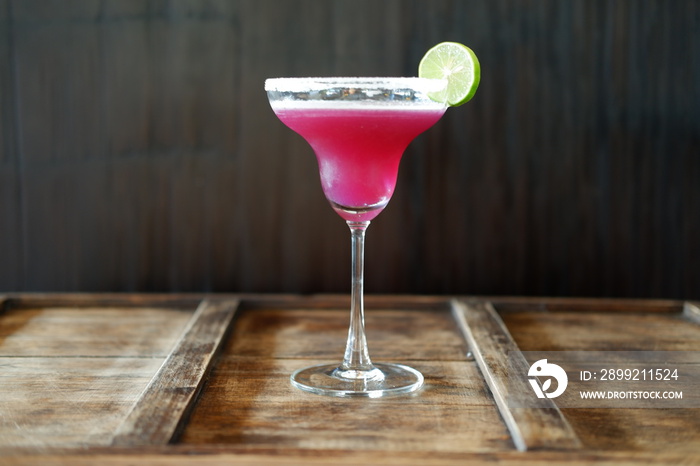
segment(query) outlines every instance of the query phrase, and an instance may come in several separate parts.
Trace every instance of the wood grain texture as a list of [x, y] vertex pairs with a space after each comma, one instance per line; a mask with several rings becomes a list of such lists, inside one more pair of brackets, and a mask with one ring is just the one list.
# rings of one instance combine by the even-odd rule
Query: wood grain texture
[[[522, 452], [484, 453], [444, 453], [439, 455], [423, 452], [396, 452], [389, 456], [380, 458], [375, 451], [334, 451], [328, 456], [309, 455], [306, 451], [291, 451], [279, 456], [273, 453], [263, 454], [236, 447], [200, 446], [195, 450], [197, 464], [208, 466], [239, 465], [340, 465], [354, 466], [369, 464], [439, 466], [454, 466], [467, 464], [482, 465], [524, 465], [541, 466], [555, 464], [574, 466], [594, 465], [601, 466], [624, 466], [658, 464], [693, 464], [698, 456], [674, 451], [634, 453], [608, 452], [583, 452], [576, 454], [569, 452], [535, 452], [524, 456]], [[188, 465], [193, 463], [192, 448], [188, 446], [171, 446], [166, 449], [149, 447], [117, 452], [94, 449], [84, 452], [69, 451], [64, 454], [54, 452], [36, 453], [8, 458], [8, 463], [14, 465], [87, 465], [102, 464], [126, 466], [136, 463], [147, 466]]]
[[299, 367], [342, 360], [348, 322], [348, 311], [309, 309], [250, 309], [239, 314], [230, 338], [189, 420], [177, 442], [195, 447], [214, 444], [247, 447], [261, 452], [268, 449], [299, 450], [376, 451], [379, 455], [430, 450], [438, 453], [513, 450], [512, 442], [475, 363], [467, 359], [465, 344], [444, 305], [417, 310], [369, 310], [365, 316], [371, 357], [378, 362], [399, 362], [409, 364], [422, 372], [426, 380], [424, 388], [410, 396], [374, 400], [360, 399], [337, 399], [310, 395], [292, 388], [288, 376]]
[[0, 450], [11, 448], [20, 448], [38, 451], [50, 448], [84, 448], [98, 445], [109, 446], [115, 433], [161, 365], [164, 358], [116, 357], [21, 357], [4, 357], [0, 358], [0, 414]]
[[253, 450], [282, 449], [317, 451], [322, 450], [372, 450], [380, 454], [410, 451], [418, 452], [428, 450], [436, 452], [508, 451], [513, 448], [508, 432], [501, 420], [475, 365], [452, 361], [411, 361], [412, 366], [425, 373], [426, 385], [417, 396], [380, 400], [329, 399], [311, 396], [295, 390], [289, 383], [289, 374], [299, 367], [327, 362], [328, 359], [281, 360], [226, 357], [217, 367], [178, 442], [192, 446], [213, 444], [239, 446], [245, 445]]
[[600, 312], [583, 313], [574, 311], [544, 312], [536, 310], [517, 313], [503, 313], [502, 317], [508, 328], [512, 328], [513, 337], [522, 351], [574, 351], [578, 350], [621, 351], [700, 351], [700, 326], [693, 323], [682, 312], [683, 306], [678, 306], [676, 314], [646, 312], [638, 309], [636, 313], [630, 312], [623, 316], [614, 313]]
[[[233, 336], [226, 344], [226, 352], [244, 357], [252, 357], [282, 359], [293, 358], [307, 358], [311, 359], [326, 358], [333, 360], [342, 358], [348, 333], [349, 309], [282, 309], [269, 308], [243, 311], [243, 316], [237, 320]], [[366, 309], [365, 326], [368, 343], [373, 360], [379, 361], [388, 359], [438, 361], [443, 360], [463, 360], [467, 350], [465, 342], [455, 330], [454, 322], [448, 312], [432, 308], [431, 312], [417, 311], [385, 310], [381, 308]]]
[[695, 408], [643, 409], [573, 409], [561, 409], [576, 431], [586, 448], [592, 448], [602, 451], [621, 451], [626, 450], [649, 451], [658, 451], [658, 438], [664, 438], [664, 450], [678, 452], [696, 460], [700, 450], [700, 446], [694, 436], [700, 429], [700, 409]]
[[10, 309], [1, 314], [2, 324], [0, 328], [0, 355], [14, 357], [43, 357], [48, 355], [60, 357], [84, 356], [87, 348], [90, 352], [90, 356], [103, 357], [137, 356], [144, 357], [166, 357], [177, 340], [180, 331], [190, 318], [192, 311], [183, 311], [143, 307], [134, 309], [101, 307], [92, 305], [94, 307], [79, 309], [62, 307], [26, 309]]
[[[564, 302], [555, 312], [549, 312], [545, 306], [522, 306], [518, 312], [505, 312], [500, 314], [521, 351], [665, 351], [688, 352], [689, 363], [697, 367], [698, 362], [693, 355], [700, 350], [700, 325], [694, 313], [697, 309], [693, 303], [676, 303], [674, 313], [664, 306], [645, 306], [641, 302], [631, 302], [627, 312], [608, 312], [605, 306], [584, 313], [573, 302], [568, 309]], [[700, 451], [698, 442], [688, 438], [700, 430], [700, 409], [687, 407], [683, 409], [674, 408], [656, 409], [582, 409], [570, 408], [561, 410], [586, 448], [600, 451], [634, 449], [640, 451], [657, 449], [656, 444], [662, 438], [665, 449], [678, 452], [692, 458]], [[693, 377], [698, 371], [693, 369], [689, 374]]]
[[516, 446], [520, 451], [543, 449], [573, 450], [581, 448], [582, 444], [554, 401], [548, 399], [542, 400], [539, 406], [532, 407], [532, 390], [525, 380], [512, 374], [527, 374], [530, 365], [521, 354], [517, 345], [491, 304], [487, 302], [471, 302], [454, 300], [453, 305], [455, 318], [468, 343], [512, 436]]
[[211, 367], [214, 357], [238, 307], [238, 301], [219, 301], [204, 299], [194, 314], [191, 323], [177, 345], [168, 356], [162, 366], [129, 414], [116, 431], [111, 445], [122, 446], [166, 444], [174, 437], [178, 428], [185, 419]]
[[[522, 439], [539, 430], [544, 440], [527, 443], [528, 450], [519, 452], [506, 423], [509, 412], [498, 408], [498, 390], [487, 384], [499, 378], [505, 388], [517, 386], [518, 381], [507, 379], [505, 370], [486, 371], [488, 361], [503, 363], [509, 347], [531, 351], [537, 328], [550, 346], [539, 345], [541, 351], [601, 349], [589, 333], [603, 341], [617, 338], [623, 349], [629, 340], [620, 327], [645, 341], [647, 350], [683, 349], [697, 351], [691, 342], [700, 340], [698, 333], [677, 331], [683, 326], [698, 328], [686, 315], [693, 303], [606, 299], [500, 298], [491, 305], [486, 300], [464, 298], [371, 296], [367, 322], [371, 350], [378, 354], [376, 359], [404, 361], [424, 372], [427, 384], [421, 391], [404, 397], [370, 400], [319, 397], [292, 389], [288, 374], [302, 366], [339, 359], [347, 323], [347, 296], [197, 295], [150, 295], [12, 294], [0, 298], [0, 330], [7, 321], [15, 339], [25, 333], [46, 340], [46, 323], [35, 327], [30, 322], [52, 312], [78, 324], [70, 339], [85, 333], [103, 333], [109, 341], [111, 331], [99, 322], [97, 311], [104, 299], [104, 321], [115, 321], [114, 309], [121, 307], [123, 321], [132, 321], [134, 329], [117, 323], [111, 332], [124, 335], [124, 348], [134, 341], [142, 348], [136, 329], [140, 327], [159, 350], [126, 356], [109, 355], [93, 340], [75, 341], [86, 350], [54, 356], [0, 354], [0, 421], [0, 455], [0, 464], [191, 464], [194, 459], [199, 464], [410, 464], [433, 465], [481, 464], [610, 464], [696, 464], [700, 459], [697, 409], [561, 409], [582, 445], [561, 450], [562, 444], [549, 445], [558, 418], [537, 419], [519, 412], [512, 415], [523, 429]], [[165, 348], [148, 323], [157, 319], [179, 344], [171, 348], [169, 363], [155, 355]], [[191, 397], [195, 378], [206, 382], [189, 416], [180, 396]], [[120, 423], [123, 435], [132, 427], [133, 443], [115, 446], [109, 442]], [[203, 369], [220, 341], [221, 351], [209, 373]], [[464, 337], [468, 338], [478, 360], [467, 358]], [[634, 325], [640, 316], [655, 319], [650, 325]], [[202, 303], [194, 319], [188, 303]], [[172, 317], [182, 323], [179, 331], [167, 321]], [[71, 326], [51, 321], [54, 330]], [[619, 329], [616, 336], [605, 328], [614, 325]], [[172, 439], [173, 425], [183, 429]], [[668, 338], [669, 333], [677, 333], [678, 342]], [[159, 374], [152, 380], [157, 366], [163, 364]], [[231, 333], [218, 339], [229, 325]], [[162, 419], [168, 408], [173, 418]]]
[[94, 296], [86, 307], [87, 299], [82, 297], [83, 308], [70, 307], [68, 299], [62, 302], [36, 298], [22, 306], [16, 296], [3, 301], [3, 309], [0, 313], [0, 449], [23, 448], [38, 451], [48, 448], [81, 448], [98, 445], [109, 445], [116, 430], [131, 410], [180, 337], [192, 314], [179, 308], [116, 306], [114, 301], [103, 308]]
[[397, 293], [652, 297], [696, 299], [700, 296], [700, 215], [700, 129], [700, 8], [695, 0], [664, 1], [450, 0], [415, 1], [333, 0], [162, 0], [145, 2], [73, 0], [66, 7], [42, 0], [1, 0], [0, 5], [0, 229], [0, 289], [38, 291], [148, 291], [345, 292], [349, 287], [349, 241], [345, 227], [322, 198], [314, 156], [306, 144], [274, 118], [261, 87], [266, 77], [313, 75], [413, 75], [424, 50], [444, 39], [470, 44], [480, 58], [484, 73], [478, 94], [468, 106], [452, 110], [407, 150], [393, 201], [368, 231], [366, 289], [371, 292]]

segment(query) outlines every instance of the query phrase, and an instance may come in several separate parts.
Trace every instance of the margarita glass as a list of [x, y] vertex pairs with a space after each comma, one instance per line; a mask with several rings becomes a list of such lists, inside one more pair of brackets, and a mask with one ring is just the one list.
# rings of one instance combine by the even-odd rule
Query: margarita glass
[[415, 391], [423, 385], [423, 376], [415, 369], [399, 364], [372, 363], [369, 356], [364, 327], [363, 281], [365, 231], [370, 223], [387, 205], [394, 191], [401, 157], [411, 141], [438, 121], [446, 111], [447, 105], [433, 100], [427, 94], [441, 91], [448, 83], [441, 79], [409, 78], [277, 78], [265, 80], [265, 88], [273, 111], [282, 122], [303, 137], [312, 146], [317, 158], [323, 192], [333, 208], [349, 225], [352, 242], [352, 279], [350, 324], [343, 363], [308, 367], [294, 372], [291, 377], [292, 385], [306, 391], [329, 396], [362, 396], [377, 397]]

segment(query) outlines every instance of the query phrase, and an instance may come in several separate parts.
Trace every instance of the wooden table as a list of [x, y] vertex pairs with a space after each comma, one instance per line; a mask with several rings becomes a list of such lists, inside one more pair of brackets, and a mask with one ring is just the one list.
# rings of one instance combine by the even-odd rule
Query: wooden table
[[537, 400], [546, 404], [522, 409], [512, 402], [532, 400], [533, 394], [527, 380], [508, 371], [530, 367], [525, 351], [700, 351], [700, 312], [696, 303], [675, 301], [404, 296], [367, 296], [366, 326], [372, 360], [408, 363], [425, 374], [426, 385], [416, 394], [382, 399], [326, 398], [292, 389], [288, 375], [298, 367], [340, 359], [346, 338], [349, 300], [346, 296], [234, 295], [9, 294], [2, 297], [0, 312], [0, 464], [413, 464], [430, 465], [480, 463], [531, 464], [554, 463], [700, 463], [700, 408], [574, 408], [557, 406], [557, 399]]

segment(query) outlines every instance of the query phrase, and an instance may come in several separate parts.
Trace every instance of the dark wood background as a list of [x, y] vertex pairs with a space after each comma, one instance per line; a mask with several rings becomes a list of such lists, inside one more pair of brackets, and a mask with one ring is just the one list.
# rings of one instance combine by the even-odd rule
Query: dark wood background
[[0, 0], [0, 290], [59, 291], [184, 291], [341, 292], [349, 291], [349, 232], [322, 196], [314, 157], [306, 143], [276, 120], [267, 103], [262, 84], [266, 77], [316, 75], [415, 75], [421, 55], [436, 42], [454, 40], [470, 45], [481, 59], [483, 81], [473, 102], [449, 112], [442, 121], [415, 141], [404, 157], [394, 199], [368, 230], [366, 291], [373, 293], [440, 293], [700, 298], [700, 2], [696, 0], [424, 0], [334, 0]]

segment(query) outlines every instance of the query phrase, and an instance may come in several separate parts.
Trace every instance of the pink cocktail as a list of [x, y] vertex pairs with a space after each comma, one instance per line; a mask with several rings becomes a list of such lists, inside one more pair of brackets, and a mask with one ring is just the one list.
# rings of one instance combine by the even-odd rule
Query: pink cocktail
[[345, 219], [353, 221], [370, 220], [377, 216], [390, 200], [395, 188], [400, 160], [407, 146], [416, 136], [432, 126], [445, 113], [445, 107], [432, 101], [420, 106], [402, 105], [340, 104], [322, 102], [315, 106], [305, 105], [281, 105], [273, 109], [280, 120], [307, 140], [314, 150], [317, 157], [322, 187], [325, 195], [338, 214]]
[[421, 387], [424, 377], [414, 369], [400, 364], [372, 363], [369, 357], [364, 329], [363, 278], [364, 243], [365, 231], [369, 224], [386, 206], [394, 192], [401, 157], [411, 141], [438, 121], [446, 110], [446, 105], [432, 100], [428, 94], [444, 89], [446, 81], [418, 78], [278, 78], [266, 80], [265, 86], [272, 109], [282, 122], [303, 137], [312, 147], [316, 155], [324, 194], [335, 210], [349, 225], [352, 237], [352, 288], [350, 326], [344, 358], [341, 364], [320, 365], [298, 370], [290, 376], [293, 386], [314, 393], [333, 396], [362, 396], [377, 397], [415, 391]]

